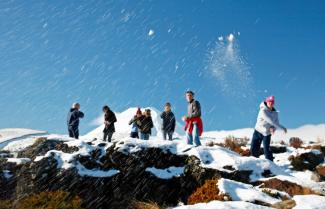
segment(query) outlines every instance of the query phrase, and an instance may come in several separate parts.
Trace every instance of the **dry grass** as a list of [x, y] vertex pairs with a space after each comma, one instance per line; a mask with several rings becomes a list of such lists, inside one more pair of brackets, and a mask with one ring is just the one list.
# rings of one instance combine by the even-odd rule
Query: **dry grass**
[[46, 209], [83, 209], [82, 204], [82, 199], [77, 196], [71, 196], [71, 194], [67, 192], [63, 191], [56, 191], [52, 192], [42, 192], [23, 199], [18, 201], [14, 206], [13, 208], [26, 209], [41, 209], [39, 208]]
[[247, 144], [249, 140], [248, 138], [237, 138], [231, 135], [226, 137], [223, 143], [215, 143], [211, 141], [206, 144], [208, 146], [212, 147], [215, 145], [219, 146], [224, 147], [239, 154], [243, 156], [250, 156], [250, 152], [249, 149], [244, 149], [241, 147], [246, 147]]
[[193, 204], [202, 203], [206, 203], [215, 200], [225, 201], [226, 200], [231, 200], [231, 198], [225, 194], [220, 194], [218, 187], [217, 188], [218, 179], [213, 179], [211, 180], [206, 180], [204, 184], [201, 187], [197, 188], [195, 192], [188, 198], [188, 202], [187, 203], [191, 205]]
[[133, 201], [133, 204], [132, 205], [137, 209], [165, 209], [157, 204], [158, 203], [152, 202], [147, 202], [137, 201]]
[[315, 194], [315, 192], [310, 189], [288, 181], [284, 181], [274, 178], [263, 182], [262, 188], [269, 188], [274, 189], [288, 193], [291, 196], [298, 195], [302, 195]]
[[296, 137], [292, 137], [291, 139], [290, 137], [289, 144], [290, 146], [295, 148], [298, 149], [296, 148], [301, 148], [303, 144], [303, 142], [300, 138]]

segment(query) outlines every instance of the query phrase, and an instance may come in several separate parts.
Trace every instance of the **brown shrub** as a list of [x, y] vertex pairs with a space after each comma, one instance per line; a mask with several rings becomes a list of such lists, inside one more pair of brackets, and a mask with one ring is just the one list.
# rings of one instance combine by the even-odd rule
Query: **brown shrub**
[[33, 195], [18, 201], [15, 205], [14, 209], [15, 208], [24, 209], [40, 209], [38, 208], [47, 209], [58, 209], [56, 208], [65, 209], [83, 209], [82, 204], [82, 200], [77, 196], [73, 196], [69, 193], [64, 191], [55, 191], [51, 192], [42, 192], [38, 194]]
[[187, 202], [189, 204], [206, 203], [215, 200], [225, 201], [226, 200], [231, 200], [231, 199], [228, 195], [224, 194], [220, 194], [218, 187], [217, 188], [218, 179], [213, 179], [211, 180], [206, 180], [204, 184], [201, 187], [197, 188], [195, 192], [190, 195]]
[[0, 209], [12, 209], [13, 208], [12, 201], [10, 200], [0, 200]]
[[281, 202], [278, 202], [272, 205], [273, 208], [280, 209], [291, 209], [296, 206], [296, 202], [293, 200], [285, 200]]
[[316, 167], [316, 170], [318, 174], [325, 177], [325, 166], [324, 165], [320, 165]]
[[224, 147], [225, 147], [243, 156], [249, 156], [250, 154], [248, 149], [242, 149], [243, 146], [244, 148], [247, 144], [249, 140], [248, 138], [237, 138], [233, 136], [228, 136], [224, 141]]
[[153, 202], [146, 202], [138, 201], [134, 201], [132, 205], [136, 208], [134, 209], [163, 209], [163, 207], [159, 206], [157, 203]]
[[269, 188], [274, 189], [285, 192], [292, 196], [297, 195], [302, 195], [315, 194], [311, 189], [303, 187], [295, 183], [290, 182], [288, 181], [284, 181], [274, 178], [264, 181], [263, 182], [262, 187], [265, 188]]
[[303, 142], [300, 138], [296, 137], [292, 137], [291, 139], [290, 137], [289, 144], [290, 146], [295, 148], [298, 149], [296, 148], [301, 148], [301, 147], [303, 143]]

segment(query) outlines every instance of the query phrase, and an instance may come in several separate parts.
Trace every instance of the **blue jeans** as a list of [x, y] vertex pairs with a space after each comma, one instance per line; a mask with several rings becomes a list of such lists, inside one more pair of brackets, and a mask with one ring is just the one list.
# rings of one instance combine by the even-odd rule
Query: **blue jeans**
[[78, 127], [74, 127], [70, 126], [68, 127], [69, 137], [77, 139], [79, 138], [79, 132]]
[[265, 158], [271, 161], [273, 161], [273, 156], [272, 152], [270, 148], [271, 135], [265, 136], [255, 130], [253, 136], [250, 149], [251, 155], [255, 157], [259, 157], [260, 148], [262, 141], [263, 143], [263, 147]]
[[140, 133], [140, 139], [145, 140], [149, 140], [150, 134], [142, 133]]
[[167, 140], [167, 135], [168, 137], [168, 139], [171, 141], [173, 138], [173, 131], [163, 131], [163, 139], [166, 140]]
[[194, 138], [194, 142], [196, 146], [200, 146], [201, 144], [200, 140], [199, 131], [198, 125], [194, 123], [193, 125], [193, 129], [192, 134], [191, 134], [187, 132], [187, 144], [193, 145], [193, 140]]

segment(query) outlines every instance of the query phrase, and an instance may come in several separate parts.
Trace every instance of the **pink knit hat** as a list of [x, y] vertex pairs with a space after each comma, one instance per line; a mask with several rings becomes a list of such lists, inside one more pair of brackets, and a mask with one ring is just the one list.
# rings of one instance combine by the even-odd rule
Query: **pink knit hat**
[[274, 96], [270, 96], [268, 97], [267, 97], [265, 101], [268, 102], [270, 102], [274, 104], [275, 102], [275, 97]]

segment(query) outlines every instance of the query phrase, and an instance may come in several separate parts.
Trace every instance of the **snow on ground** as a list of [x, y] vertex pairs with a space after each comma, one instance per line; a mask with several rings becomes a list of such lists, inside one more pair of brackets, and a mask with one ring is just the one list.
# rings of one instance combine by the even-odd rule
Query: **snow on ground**
[[[304, 142], [325, 142], [325, 124], [321, 124], [317, 125], [305, 125], [295, 129], [288, 129], [288, 133], [284, 134], [281, 130], [276, 131], [275, 135], [272, 137], [272, 141], [275, 142], [279, 142], [282, 140], [286, 142], [288, 142], [291, 137], [297, 137], [301, 138]], [[219, 140], [231, 135], [240, 138], [251, 138], [253, 134], [254, 130], [253, 128], [246, 128], [242, 129], [233, 130], [225, 131], [227, 130], [215, 131], [205, 132], [203, 133], [203, 137], [212, 138]]]
[[165, 141], [158, 138], [153, 138], [148, 141], [139, 140], [139, 139], [124, 138], [117, 143], [116, 148], [120, 151], [126, 153], [130, 153], [138, 151], [145, 148], [153, 147], [157, 148], [157, 147], [175, 154], [182, 155], [192, 155], [197, 157], [201, 160], [201, 164], [203, 167], [212, 168], [220, 170], [227, 171], [223, 166], [231, 166], [237, 170], [252, 170], [253, 172], [250, 177], [253, 182], [261, 178], [262, 178], [262, 173], [266, 170], [271, 170], [272, 173], [279, 175], [287, 175], [282, 169], [272, 162], [268, 160], [264, 159], [258, 159], [254, 157], [243, 157], [238, 154], [227, 149], [219, 146], [212, 146], [214, 147], [205, 146], [195, 147], [191, 145], [187, 145], [184, 138], [180, 140], [169, 141]]
[[1, 143], [9, 139], [19, 138], [24, 136], [40, 134], [46, 134], [46, 132], [45, 131], [41, 131], [28, 129], [12, 128], [7, 128], [9, 129], [0, 129], [0, 143]]
[[[34, 161], [39, 161], [47, 157], [54, 157], [58, 163], [57, 168], [62, 169], [67, 169], [75, 167], [78, 171], [78, 172], [81, 176], [102, 177], [110, 177], [119, 173], [119, 171], [115, 169], [111, 169], [107, 171], [104, 171], [95, 169], [91, 170], [86, 168], [78, 162], [75, 161], [76, 157], [79, 156], [89, 156], [92, 151], [94, 150], [94, 146], [88, 145], [85, 141], [79, 140], [72, 140], [70, 141], [64, 142], [69, 146], [74, 146], [79, 148], [80, 149], [76, 152], [70, 153], [65, 153], [61, 151], [55, 150], [51, 150], [47, 152], [44, 156], [37, 156]], [[106, 150], [111, 143], [110, 143], [103, 147], [99, 147], [101, 148], [102, 155], [104, 155]], [[97, 140], [97, 144], [102, 142], [98, 141]]]
[[30, 138], [42, 135], [47, 134], [47, 132], [43, 131], [27, 129], [15, 128], [12, 128], [8, 129], [0, 129], [0, 149], [5, 149], [6, 146], [12, 143], [16, 143], [22, 144], [26, 144], [27, 142], [22, 143], [22, 139], [26, 138]]
[[244, 201], [251, 202], [260, 201], [266, 203], [273, 204], [282, 200], [280, 200], [273, 198], [261, 191], [255, 188], [251, 185], [238, 182], [232, 180], [226, 179], [221, 178], [218, 182], [218, 187], [220, 192], [224, 194], [228, 194], [234, 202], [235, 201]]
[[27, 158], [7, 158], [7, 162], [16, 163], [17, 165], [24, 164], [25, 164], [31, 161], [31, 159]]
[[325, 209], [325, 198], [324, 196], [312, 195], [298, 195], [293, 197], [294, 201], [295, 199], [296, 205], [293, 209]]
[[176, 209], [271, 209], [270, 207], [266, 207], [250, 203], [242, 201], [231, 201], [227, 202], [219, 201], [212, 201], [208, 203], [201, 203], [193, 205], [186, 205], [173, 208]]
[[146, 168], [146, 171], [151, 173], [157, 177], [163, 179], [170, 179], [174, 177], [178, 177], [182, 175], [184, 172], [185, 167], [175, 167], [174, 166], [164, 169], [159, 169], [154, 167]]

